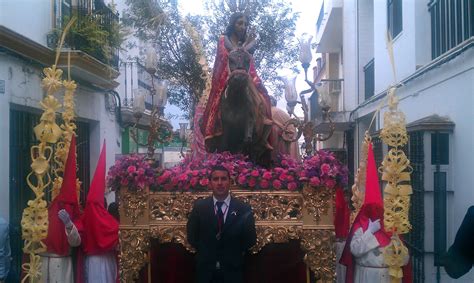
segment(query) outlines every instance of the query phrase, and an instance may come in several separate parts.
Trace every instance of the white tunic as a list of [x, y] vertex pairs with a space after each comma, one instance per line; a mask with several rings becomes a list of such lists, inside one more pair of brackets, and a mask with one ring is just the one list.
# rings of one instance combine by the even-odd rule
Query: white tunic
[[[351, 251], [355, 258], [356, 264], [355, 266], [354, 283], [381, 282], [379, 283], [390, 283], [390, 278], [387, 265], [384, 262], [384, 258], [383, 254], [384, 248], [380, 248], [376, 237], [368, 231], [364, 232], [361, 227], [355, 231], [350, 245]], [[408, 263], [409, 257], [405, 257], [404, 265]]]
[[115, 283], [117, 276], [117, 271], [116, 252], [112, 251], [107, 253], [98, 255], [90, 255], [86, 256], [85, 263], [85, 275], [87, 283]]
[[346, 275], [346, 266], [339, 263], [340, 260], [345, 246], [345, 241], [341, 240], [342, 241], [337, 241], [335, 242], [336, 262], [336, 283], [345, 283]]
[[[42, 260], [41, 271], [41, 276], [40, 283], [74, 283], [73, 267], [72, 260], [71, 256], [62, 256], [52, 253], [45, 253], [40, 255]], [[72, 247], [78, 247], [81, 243], [81, 239], [77, 229], [74, 224], [69, 232], [66, 228], [66, 233], [69, 245]]]

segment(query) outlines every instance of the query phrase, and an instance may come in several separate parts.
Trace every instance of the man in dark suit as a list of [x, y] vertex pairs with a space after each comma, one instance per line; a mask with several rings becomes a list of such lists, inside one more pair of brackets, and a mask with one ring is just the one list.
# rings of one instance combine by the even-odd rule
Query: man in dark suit
[[469, 272], [474, 264], [474, 206], [471, 206], [468, 210], [459, 229], [456, 234], [455, 240], [453, 244], [449, 249], [442, 259], [446, 271], [450, 277], [457, 279]]
[[219, 165], [212, 168], [209, 181], [209, 187], [213, 193], [210, 197], [196, 201], [187, 223], [187, 235], [188, 241], [196, 250], [196, 283], [243, 283], [242, 270], [243, 262], [245, 253], [256, 243], [256, 236], [255, 221], [250, 206], [234, 198], [229, 194], [230, 182], [230, 172], [224, 167]]

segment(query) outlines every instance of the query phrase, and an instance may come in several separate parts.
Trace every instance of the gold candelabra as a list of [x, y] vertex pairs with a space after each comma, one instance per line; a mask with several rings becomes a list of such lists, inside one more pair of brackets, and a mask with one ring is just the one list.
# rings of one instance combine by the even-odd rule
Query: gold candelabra
[[[304, 33], [300, 39], [300, 53], [299, 58], [305, 73], [305, 81], [309, 87], [309, 89], [301, 91], [299, 95], [301, 101], [297, 101], [298, 97], [295, 85], [296, 76], [283, 77], [282, 79], [285, 84], [285, 98], [287, 102], [287, 111], [292, 118], [285, 123], [285, 129], [282, 138], [286, 141], [291, 142], [295, 142], [303, 135], [305, 143], [305, 152], [307, 156], [312, 155], [315, 146], [315, 142], [328, 140], [333, 134], [335, 130], [335, 125], [332, 120], [330, 114], [331, 103], [330, 105], [329, 82], [325, 81], [315, 84], [307, 79], [307, 71], [310, 65], [312, 58], [310, 44], [313, 37]], [[317, 128], [320, 125], [311, 120], [309, 116], [309, 109], [304, 95], [315, 91], [319, 94], [318, 102], [322, 112], [322, 123], [328, 123], [328, 131], [324, 132], [318, 131]], [[304, 115], [302, 119], [294, 114], [294, 108], [300, 102]], [[297, 128], [297, 135], [293, 136], [286, 134], [291, 132], [289, 129], [293, 127]]]
[[135, 122], [130, 133], [132, 138], [137, 145], [147, 147], [147, 160], [154, 160], [155, 146], [155, 142], [166, 143], [170, 141], [173, 137], [171, 125], [162, 119], [164, 109], [167, 99], [167, 92], [168, 82], [164, 80], [160, 80], [155, 86], [155, 75], [157, 71], [158, 54], [153, 47], [149, 46], [146, 51], [145, 68], [146, 72], [150, 75], [151, 81], [151, 86], [149, 90], [149, 94], [152, 99], [152, 109], [149, 117], [150, 119], [148, 135], [146, 143], [139, 142], [138, 131], [139, 123], [146, 111], [145, 100], [145, 94], [142, 92], [137, 92], [134, 98], [133, 109], [135, 120]]

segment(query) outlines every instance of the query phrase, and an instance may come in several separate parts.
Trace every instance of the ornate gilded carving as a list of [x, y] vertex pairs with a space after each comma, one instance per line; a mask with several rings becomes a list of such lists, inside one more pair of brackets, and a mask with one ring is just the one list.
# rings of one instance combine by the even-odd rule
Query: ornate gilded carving
[[140, 230], [120, 230], [120, 254], [119, 258], [120, 264], [120, 276], [121, 282], [127, 282], [125, 283], [133, 282], [138, 279], [139, 272], [143, 266], [149, 262], [148, 251], [150, 246], [149, 235], [149, 230]]
[[151, 228], [151, 237], [158, 240], [163, 243], [178, 243], [184, 246], [187, 250], [191, 252], [195, 252], [191, 245], [187, 242], [186, 237], [186, 225], [180, 225], [178, 226], [155, 226]]
[[122, 190], [125, 192], [121, 196], [120, 200], [125, 212], [125, 217], [131, 218], [133, 225], [136, 225], [138, 218], [144, 216], [147, 208], [148, 198], [148, 194], [144, 191], [130, 191]]
[[325, 188], [314, 189], [305, 185], [303, 192], [304, 205], [317, 223], [319, 223], [322, 215], [328, 214], [328, 210], [330, 206], [330, 203], [333, 199], [334, 192]]
[[303, 230], [301, 234], [301, 247], [306, 253], [304, 260], [307, 265], [314, 273], [316, 277], [323, 280], [323, 282], [333, 282], [335, 278], [335, 254], [334, 250], [335, 234], [333, 229], [323, 230], [311, 229], [309, 230]]
[[150, 219], [156, 221], [187, 221], [188, 215], [192, 208], [195, 201], [203, 196], [192, 194], [175, 193], [167, 194], [161, 194], [153, 194], [150, 198]]
[[298, 239], [303, 226], [291, 225], [293, 226], [285, 226], [263, 225], [259, 225], [256, 227], [257, 235], [257, 242], [252, 249], [252, 253], [256, 254], [266, 245], [272, 243], [285, 243], [292, 239]]
[[[256, 217], [257, 243], [252, 249], [252, 253], [258, 253], [266, 245], [272, 243], [285, 243], [295, 239], [301, 239], [301, 248], [306, 252], [305, 261], [317, 276], [329, 280], [334, 278], [334, 266], [335, 257], [333, 249], [334, 233], [330, 228], [332, 224], [331, 218], [332, 214], [330, 210], [333, 192], [323, 188], [317, 190], [310, 188], [305, 188], [304, 192], [253, 192], [234, 189], [231, 195], [251, 205]], [[149, 240], [153, 238], [163, 243], [178, 243], [184, 246], [188, 251], [195, 252], [186, 239], [186, 225], [188, 214], [197, 199], [209, 196], [210, 192], [191, 193], [159, 192], [129, 192], [125, 187], [120, 192], [120, 204], [125, 212], [122, 219], [126, 221], [121, 227], [122, 254], [121, 263], [122, 282], [132, 282], [137, 278], [139, 270], [146, 265], [148, 260], [146, 251], [149, 247]], [[303, 219], [303, 210], [305, 206], [314, 218], [320, 220], [317, 225], [305, 226]], [[149, 223], [137, 222], [143, 215], [148, 216]], [[131, 219], [133, 226], [128, 224]], [[126, 230], [132, 228], [136, 230]], [[146, 245], [143, 241], [147, 241]]]
[[302, 220], [302, 212], [303, 200], [300, 194], [290, 194], [292, 195], [265, 193], [261, 193], [259, 194], [248, 194], [236, 195], [237, 198], [247, 203], [249, 203], [253, 210], [256, 221], [275, 220]]

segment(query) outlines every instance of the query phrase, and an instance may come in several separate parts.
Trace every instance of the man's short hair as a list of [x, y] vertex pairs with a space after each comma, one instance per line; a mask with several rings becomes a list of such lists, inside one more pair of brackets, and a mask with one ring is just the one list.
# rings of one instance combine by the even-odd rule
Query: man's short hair
[[228, 169], [222, 165], [215, 165], [213, 166], [212, 166], [210, 171], [209, 178], [210, 180], [212, 176], [212, 174], [216, 171], [223, 171], [227, 172], [227, 175], [230, 179], [230, 173]]

